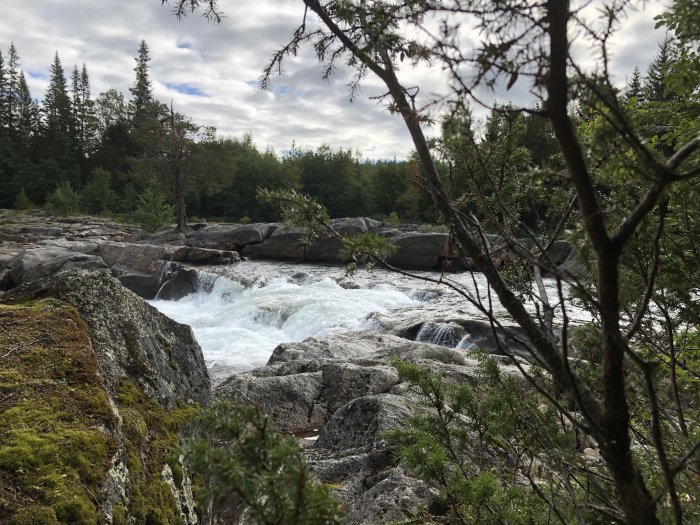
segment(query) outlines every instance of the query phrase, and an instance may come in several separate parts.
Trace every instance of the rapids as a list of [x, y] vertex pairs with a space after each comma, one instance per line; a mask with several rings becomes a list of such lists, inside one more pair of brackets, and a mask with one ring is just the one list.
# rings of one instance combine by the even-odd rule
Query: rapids
[[[190, 325], [203, 351], [205, 360], [211, 371], [242, 372], [265, 364], [276, 346], [283, 342], [297, 341], [338, 331], [377, 328], [377, 324], [369, 314], [378, 313], [397, 321], [461, 318], [484, 318], [477, 309], [449, 288], [380, 269], [369, 272], [361, 269], [352, 277], [347, 276], [344, 267], [276, 262], [245, 261], [235, 265], [212, 267], [198, 273], [198, 291], [177, 301], [153, 300], [151, 304], [176, 321]], [[430, 333], [424, 330], [418, 336], [419, 340], [469, 349], [468, 335], [453, 341], [444, 327], [438, 325]], [[479, 274], [465, 273], [447, 276], [473, 292], [478, 285], [481, 299], [486, 299], [485, 279]], [[438, 273], [416, 272], [421, 277], [440, 278]], [[547, 283], [550, 297], [555, 297], [554, 283]], [[496, 316], [503, 317], [504, 311], [494, 303]]]

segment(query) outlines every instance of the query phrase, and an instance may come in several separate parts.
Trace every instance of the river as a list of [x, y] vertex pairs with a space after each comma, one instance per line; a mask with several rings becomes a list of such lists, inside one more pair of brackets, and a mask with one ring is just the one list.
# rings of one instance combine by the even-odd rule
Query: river
[[[245, 371], [265, 364], [276, 346], [283, 342], [298, 341], [339, 331], [378, 328], [370, 313], [379, 313], [397, 321], [460, 318], [485, 318], [477, 309], [450, 288], [382, 269], [360, 270], [352, 277], [348, 276], [344, 267], [257, 261], [244, 261], [235, 265], [212, 267], [198, 273], [198, 291], [177, 301], [153, 300], [151, 304], [176, 321], [190, 325], [201, 347], [208, 367], [232, 373]], [[462, 273], [445, 276], [473, 293], [478, 288], [482, 299], [486, 299], [486, 282], [481, 274]], [[419, 277], [437, 279], [441, 277], [439, 273], [415, 272]], [[550, 298], [555, 298], [554, 282], [546, 281]], [[497, 305], [493, 307], [497, 317], [506, 319], [505, 312]]]

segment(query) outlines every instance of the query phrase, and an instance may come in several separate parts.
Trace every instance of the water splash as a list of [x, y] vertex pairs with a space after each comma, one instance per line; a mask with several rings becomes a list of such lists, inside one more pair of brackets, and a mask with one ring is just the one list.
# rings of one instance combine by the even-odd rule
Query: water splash
[[326, 275], [308, 276], [301, 280], [298, 275], [222, 276], [200, 271], [197, 281], [197, 292], [176, 301], [152, 300], [151, 304], [176, 321], [190, 325], [201, 347], [208, 365], [232, 367], [232, 371], [242, 371], [264, 365], [276, 346], [282, 342], [297, 341], [338, 331], [366, 328], [363, 324], [368, 315], [373, 312], [386, 313], [394, 309], [416, 306], [420, 303], [394, 287], [383, 283], [372, 288], [345, 288]]
[[459, 325], [455, 323], [444, 323], [424, 322], [416, 336], [416, 341], [431, 343], [452, 348], [455, 348], [464, 337], [464, 329]]
[[467, 351], [474, 350], [478, 348], [476, 344], [471, 341], [471, 335], [467, 332], [457, 344], [455, 348], [460, 349]]

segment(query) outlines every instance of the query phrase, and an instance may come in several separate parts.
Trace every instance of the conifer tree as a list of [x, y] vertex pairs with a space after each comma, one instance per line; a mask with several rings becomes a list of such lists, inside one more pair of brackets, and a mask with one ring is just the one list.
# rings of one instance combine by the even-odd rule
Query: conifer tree
[[13, 42], [11, 43], [8, 53], [8, 58], [6, 78], [5, 116], [7, 127], [11, 132], [17, 131], [19, 90], [20, 68], [20, 60]]
[[635, 66], [632, 76], [629, 81], [626, 88], [625, 95], [626, 100], [629, 100], [633, 98], [637, 98], [637, 102], [641, 102], [644, 100], [643, 95], [642, 80], [640, 71], [638, 66]]
[[133, 97], [130, 103], [130, 113], [132, 121], [135, 127], [138, 127], [147, 119], [155, 116], [154, 111], [154, 102], [152, 88], [152, 84], [149, 75], [149, 65], [150, 59], [148, 46], [145, 40], [142, 40], [139, 45], [138, 54], [135, 59], [136, 63], [134, 70], [136, 74], [135, 82], [134, 86], [129, 89]]
[[39, 124], [39, 109], [37, 104], [32, 98], [23, 71], [20, 75], [19, 86], [19, 105], [18, 135], [25, 146], [28, 146], [31, 138], [38, 132]]
[[83, 63], [80, 75], [80, 87], [81, 99], [83, 103], [83, 114], [81, 115], [82, 123], [82, 138], [84, 146], [84, 151], [89, 154], [93, 152], [98, 139], [96, 109], [95, 101], [91, 99], [91, 91], [89, 77], [86, 65]]
[[648, 69], [645, 83], [644, 84], [644, 95], [647, 100], [652, 101], [666, 101], [675, 98], [673, 94], [668, 92], [667, 80], [673, 59], [672, 40], [667, 36], [659, 46], [659, 49]]
[[47, 130], [52, 133], [68, 136], [73, 128], [71, 102], [68, 93], [66, 80], [58, 53], [56, 52], [53, 63], [50, 70], [50, 77], [49, 86], [45, 95], [44, 110]]
[[8, 121], [5, 108], [6, 108], [7, 88], [7, 83], [6, 72], [2, 50], [0, 50], [0, 133], [6, 128]]
[[77, 153], [80, 158], [84, 158], [89, 155], [95, 144], [96, 127], [94, 102], [90, 98], [90, 93], [89, 78], [86, 66], [84, 63], [80, 72], [76, 65], [73, 70], [71, 91], [72, 99], [72, 109], [74, 120], [75, 132], [74, 136], [75, 140]]
[[71, 97], [71, 109], [73, 118], [71, 120], [72, 127], [71, 134], [75, 141], [77, 152], [76, 152], [79, 158], [83, 156], [83, 152], [82, 148], [83, 144], [82, 137], [81, 120], [81, 116], [83, 113], [83, 102], [81, 98], [80, 81], [80, 75], [76, 64], [74, 67], [71, 76], [71, 89], [70, 93]]

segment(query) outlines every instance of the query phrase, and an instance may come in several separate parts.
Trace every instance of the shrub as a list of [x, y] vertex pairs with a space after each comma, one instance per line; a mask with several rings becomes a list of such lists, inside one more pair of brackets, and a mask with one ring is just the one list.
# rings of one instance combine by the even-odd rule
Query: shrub
[[333, 525], [341, 522], [341, 516], [337, 502], [329, 495], [327, 488], [314, 481], [303, 459], [302, 451], [294, 438], [282, 436], [272, 431], [268, 418], [255, 407], [222, 401], [215, 404], [197, 418], [197, 423], [205, 437], [192, 440], [185, 449], [185, 458], [190, 469], [208, 481], [200, 496], [211, 497], [216, 501], [226, 499], [233, 494], [247, 505], [251, 523], [262, 524], [312, 525], [316, 524]]
[[34, 208], [35, 206], [28, 197], [24, 188], [22, 188], [15, 198], [15, 202], [14, 206], [16, 210], [29, 210]]
[[168, 204], [161, 193], [154, 187], [152, 186], [147, 188], [137, 199], [137, 205], [134, 214], [134, 220], [145, 230], [149, 232], [154, 232], [168, 224], [174, 220], [174, 206]]
[[56, 215], [63, 216], [73, 214], [78, 212], [80, 208], [81, 198], [80, 194], [74, 190], [69, 181], [62, 181], [49, 196], [47, 200], [46, 206], [50, 211]]
[[100, 168], [96, 168], [92, 171], [90, 180], [83, 189], [83, 197], [82, 201], [85, 211], [92, 214], [101, 213], [114, 210], [116, 201], [116, 195], [111, 186], [111, 174], [105, 170]]

